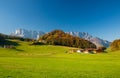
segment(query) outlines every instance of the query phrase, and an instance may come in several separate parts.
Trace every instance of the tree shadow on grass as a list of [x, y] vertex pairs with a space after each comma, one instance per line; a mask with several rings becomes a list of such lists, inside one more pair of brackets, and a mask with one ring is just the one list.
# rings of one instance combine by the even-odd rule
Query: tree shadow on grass
[[16, 42], [5, 40], [4, 41], [0, 41], [0, 46], [9, 45], [18, 46], [21, 45]]
[[25, 50], [19, 49], [15, 49], [16, 51], [23, 52]]
[[0, 41], [0, 47], [8, 49], [12, 49], [18, 52], [24, 52], [24, 50], [20, 49], [19, 49], [15, 46], [19, 46], [20, 44], [16, 42], [7, 40], [3, 40], [5, 41]]

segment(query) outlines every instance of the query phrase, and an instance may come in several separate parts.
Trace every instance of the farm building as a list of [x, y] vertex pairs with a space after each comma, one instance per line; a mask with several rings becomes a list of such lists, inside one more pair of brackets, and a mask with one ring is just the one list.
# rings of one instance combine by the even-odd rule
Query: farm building
[[81, 53], [88, 54], [92, 54], [104, 52], [103, 50], [99, 49], [87, 48], [89, 49], [70, 49], [68, 53]]

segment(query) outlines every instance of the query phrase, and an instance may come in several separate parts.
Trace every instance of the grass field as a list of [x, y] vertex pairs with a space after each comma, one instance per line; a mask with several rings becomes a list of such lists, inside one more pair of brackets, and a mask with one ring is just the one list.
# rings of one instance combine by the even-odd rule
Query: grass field
[[72, 54], [67, 54], [66, 51], [67, 51], [71, 48], [70, 47], [56, 46], [47, 45], [35, 46], [29, 46], [30, 43], [29, 42], [25, 42], [17, 41], [19, 44], [20, 45], [15, 48], [17, 49], [6, 49], [0, 48], [0, 78], [120, 78], [120, 51], [116, 52], [112, 52], [97, 54], [76, 54], [78, 53]]

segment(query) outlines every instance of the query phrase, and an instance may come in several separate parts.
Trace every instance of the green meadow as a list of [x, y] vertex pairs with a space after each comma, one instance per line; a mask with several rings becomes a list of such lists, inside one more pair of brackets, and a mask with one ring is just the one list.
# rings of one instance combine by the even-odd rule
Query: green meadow
[[20, 45], [16, 46], [16, 49], [8, 49], [0, 48], [0, 78], [120, 78], [120, 51], [104, 53], [96, 54], [77, 54], [79, 53], [70, 54], [66, 53], [71, 47], [58, 46], [46, 45], [30, 45], [29, 46], [30, 42], [25, 42], [14, 40], [14, 42], [16, 42]]

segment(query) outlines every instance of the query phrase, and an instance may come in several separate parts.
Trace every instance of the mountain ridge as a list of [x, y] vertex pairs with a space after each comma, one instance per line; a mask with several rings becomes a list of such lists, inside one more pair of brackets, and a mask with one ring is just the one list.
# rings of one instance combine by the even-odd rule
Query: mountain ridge
[[[108, 47], [109, 46], [111, 42], [110, 42], [106, 40], [104, 40], [98, 37], [95, 37], [89, 34], [90, 33], [82, 32], [64, 32], [69, 34], [70, 34], [70, 35], [79, 37], [87, 40], [93, 43], [98, 47], [103, 46]], [[25, 38], [38, 39], [40, 39], [38, 38], [42, 36], [47, 33], [43, 32], [44, 31], [35, 31], [23, 29], [16, 29], [18, 30], [14, 30], [16, 31], [12, 33], [9, 35], [16, 36], [17, 36]]]
[[111, 42], [110, 42], [106, 40], [104, 40], [98, 37], [95, 37], [89, 34], [90, 33], [82, 32], [65, 32], [71, 35], [75, 36], [86, 39], [87, 40], [93, 43], [98, 47], [104, 46], [107, 47], [109, 46]]
[[45, 34], [44, 32], [40, 31], [36, 31], [23, 29], [17, 29], [17, 31], [16, 29], [14, 33], [13, 31], [10, 35], [15, 36], [17, 36], [25, 38], [37, 39], [41, 36]]

